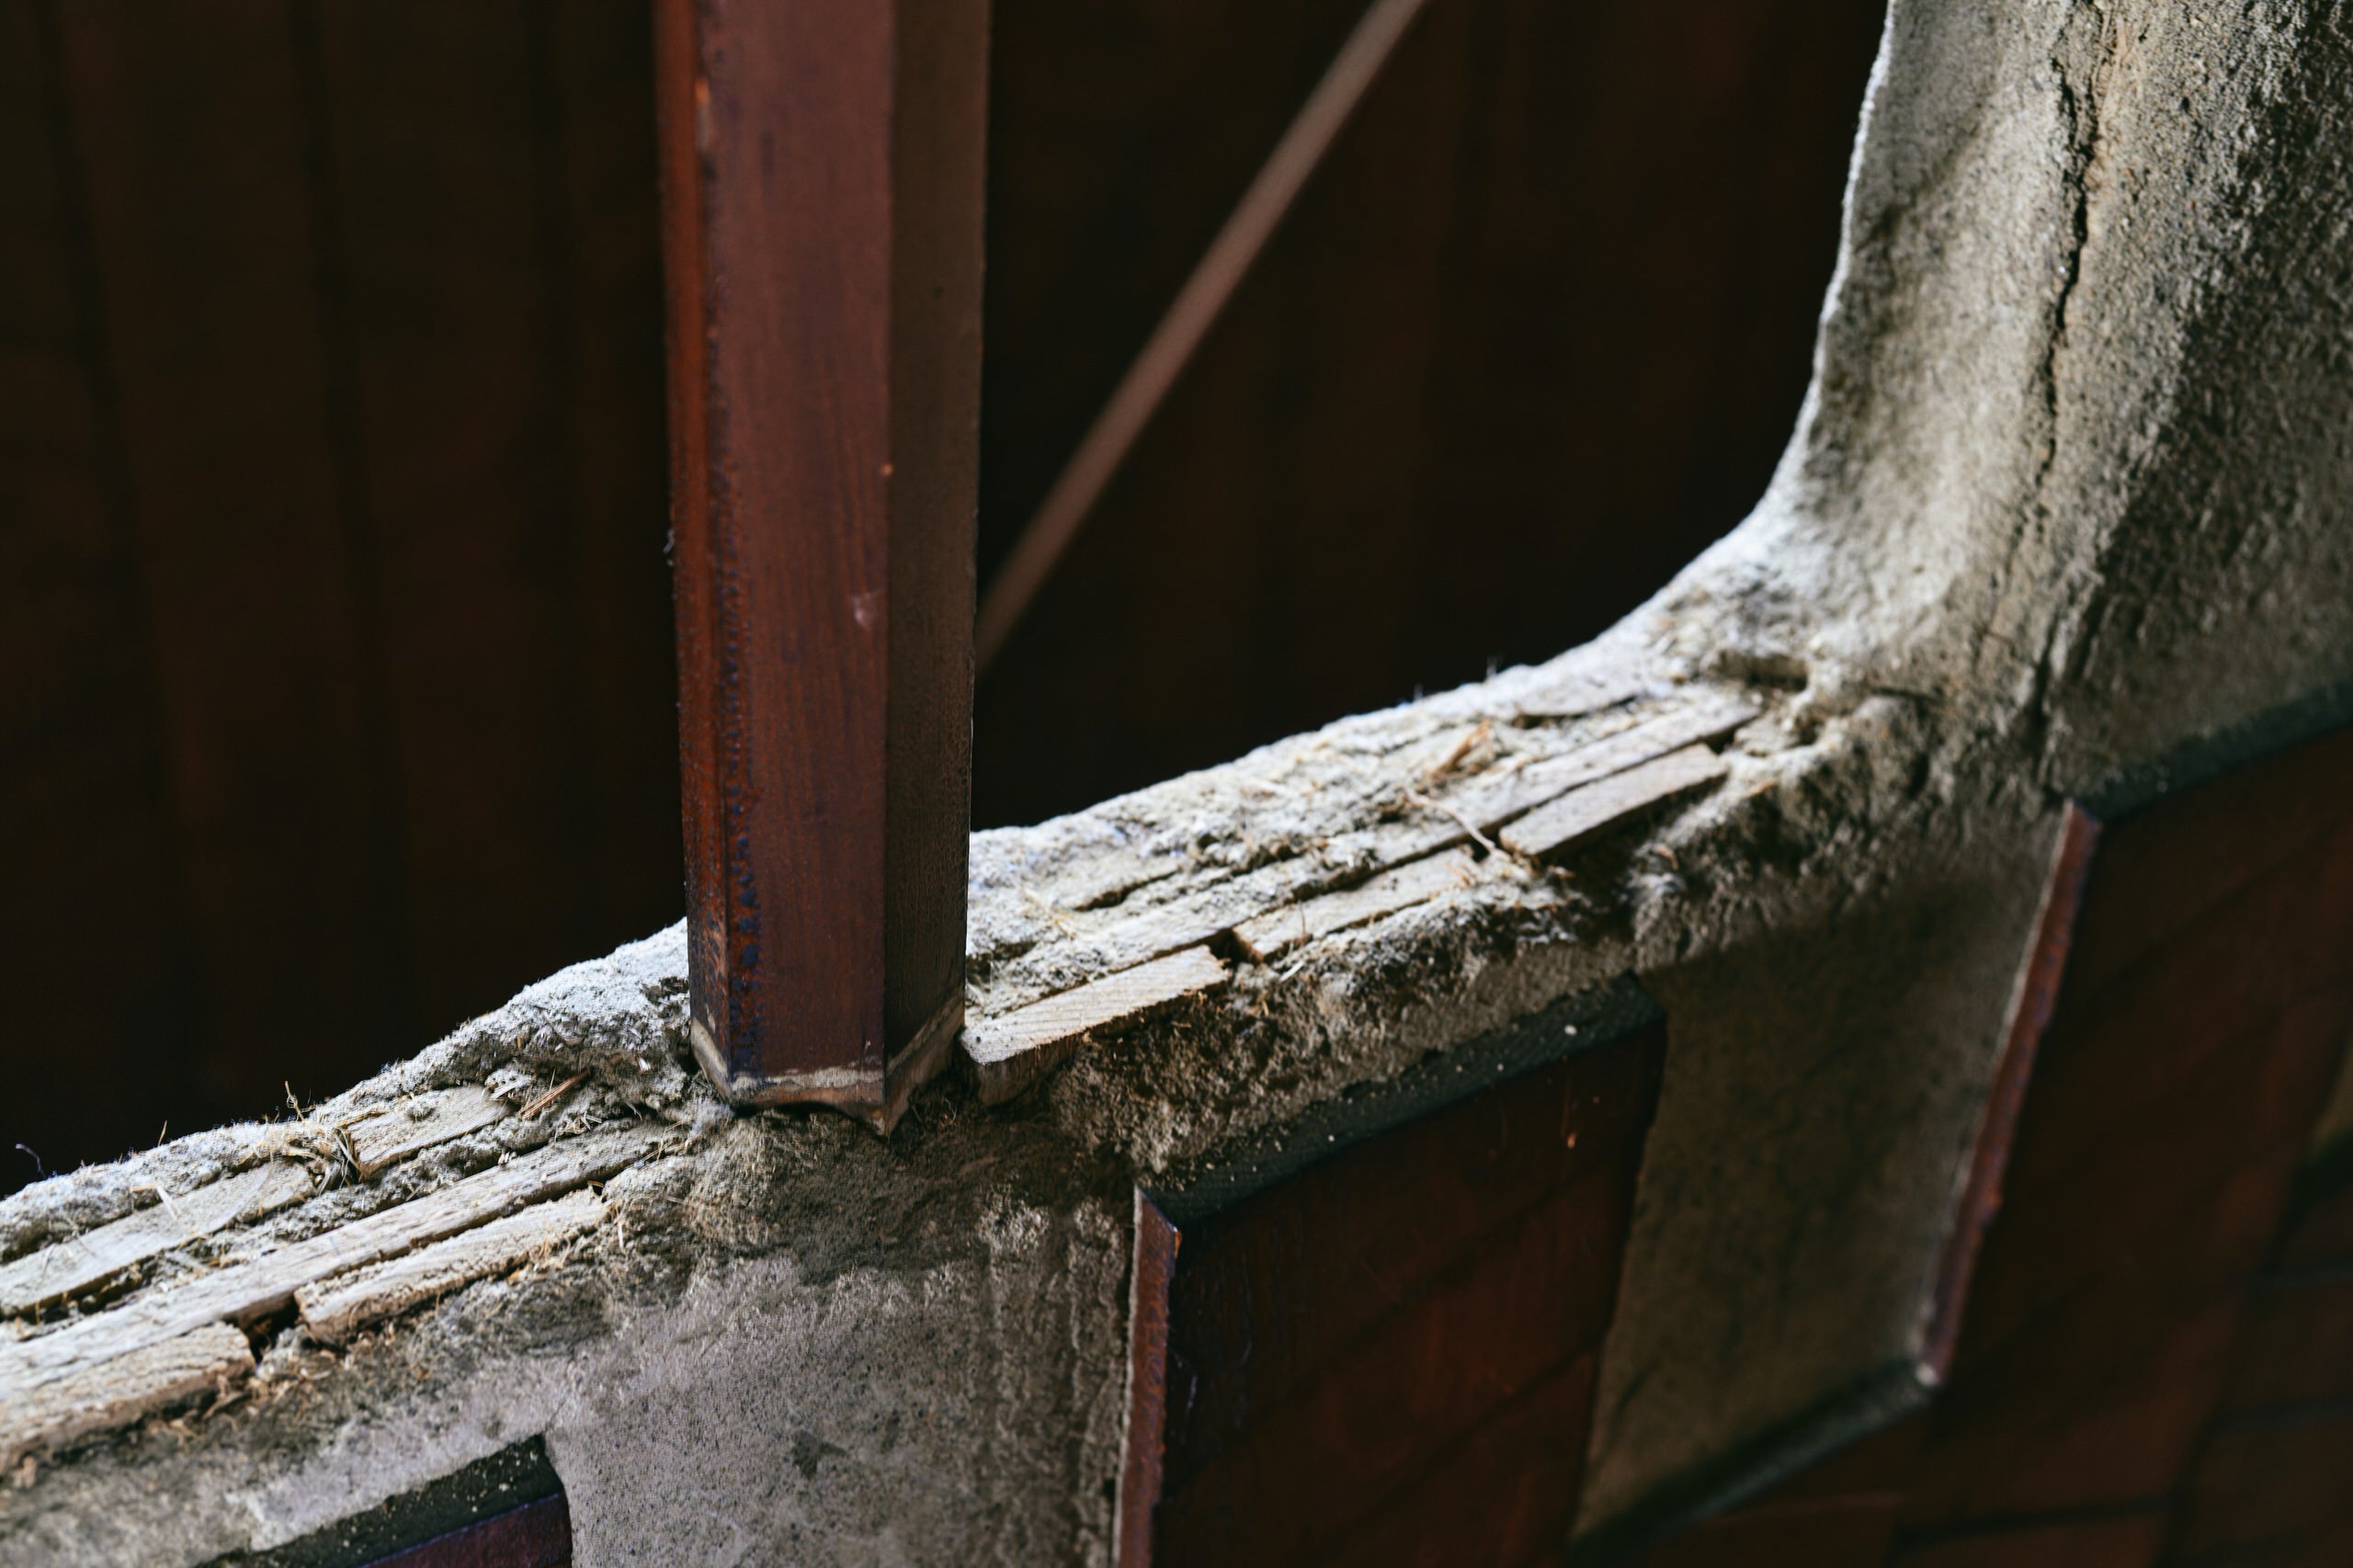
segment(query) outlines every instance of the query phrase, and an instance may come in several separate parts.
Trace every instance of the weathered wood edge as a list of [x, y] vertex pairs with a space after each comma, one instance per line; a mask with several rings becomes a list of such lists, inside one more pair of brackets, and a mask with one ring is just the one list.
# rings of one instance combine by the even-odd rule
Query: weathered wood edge
[[399, 1161], [422, 1151], [491, 1126], [511, 1113], [511, 1108], [480, 1085], [462, 1085], [436, 1093], [429, 1100], [418, 1096], [427, 1112], [422, 1119], [414, 1118], [403, 1101], [379, 1108], [344, 1126], [357, 1173], [366, 1180]]
[[1468, 852], [1459, 847], [1393, 867], [1357, 885], [1281, 907], [1235, 925], [1233, 934], [1247, 956], [1267, 963], [1315, 938], [1362, 925], [1437, 897], [1452, 889], [1469, 885], [1476, 865]]
[[214, 1323], [80, 1369], [26, 1392], [12, 1392], [0, 1408], [0, 1468], [13, 1466], [27, 1454], [41, 1449], [52, 1451], [90, 1434], [124, 1426], [206, 1391], [216, 1391], [253, 1371], [255, 1361], [246, 1336], [233, 1326]]
[[2020, 967], [1997, 1060], [1928, 1300], [1918, 1357], [1921, 1380], [1930, 1386], [1940, 1385], [1950, 1369], [1963, 1326], [1970, 1290], [1984, 1240], [2002, 1205], [2004, 1182], [2029, 1085], [2056, 1006], [2102, 824], [2078, 803], [2070, 800], [2063, 809], [2040, 909]]
[[1535, 809], [1501, 832], [1499, 841], [1506, 848], [1536, 859], [1558, 856], [1642, 812], [1722, 780], [1729, 773], [1729, 765], [1703, 744], [1694, 744], [1575, 789]]
[[1130, 1025], [1183, 999], [1224, 984], [1231, 973], [1225, 962], [1202, 945], [1116, 971], [1016, 1010], [963, 1035], [967, 1063], [983, 1103], [995, 1104], [1014, 1096], [1076, 1049], [1077, 1043], [1094, 1031]]
[[[1263, 962], [1301, 943], [1284, 942], [1275, 953], [1260, 949], [1252, 932], [1270, 941], [1285, 919], [1322, 905], [1336, 917], [1327, 928], [1305, 933], [1309, 941], [1410, 908], [1445, 891], [1441, 885], [1381, 908], [1371, 895], [1360, 918], [1336, 918], [1384, 879], [1406, 874], [1525, 814], [1584, 797], [1572, 824], [1543, 841], [1554, 851], [1670, 798], [1727, 776], [1730, 767], [1706, 745], [1763, 714], [1765, 702], [1753, 692], [1710, 688], [1620, 730], [1529, 766], [1510, 778], [1483, 785], [1473, 778], [1461, 804], [1439, 803], [1449, 821], [1444, 830], [1404, 835], [1386, 858], [1338, 888], [1317, 887], [1304, 899], [1298, 886], [1267, 888], [1255, 898], [1228, 881], [1160, 906], [1079, 940], [1089, 952], [1116, 961], [1086, 981], [1035, 998], [966, 1029], [963, 1040], [968, 1066], [984, 1104], [1009, 1100], [1070, 1057], [1086, 1033], [1128, 1020], [1110, 1017], [1044, 1026], [1059, 1002], [1120, 981], [1175, 954], [1231, 938], [1245, 956]], [[1640, 782], [1631, 790], [1608, 793], [1608, 785], [1631, 775]]]
[[879, 1074], [861, 1068], [821, 1068], [796, 1070], [774, 1076], [734, 1071], [719, 1050], [717, 1042], [699, 1019], [688, 1023], [688, 1040], [694, 1057], [711, 1085], [733, 1104], [748, 1107], [819, 1103], [864, 1121], [887, 1135], [903, 1116], [914, 1093], [949, 1065], [967, 1013], [967, 999], [960, 986]]
[[622, 1170], [649, 1153], [669, 1129], [632, 1125], [567, 1139], [421, 1197], [237, 1264], [151, 1293], [39, 1335], [0, 1346], [0, 1399], [13, 1400], [77, 1370], [140, 1350], [208, 1324], [261, 1316], [287, 1307], [301, 1286], [475, 1227], [515, 1206], [543, 1200]]
[[1154, 1516], [1162, 1486], [1170, 1293], [1180, 1233], [1151, 1198], [1139, 1188], [1133, 1197], [1125, 1405], [1112, 1554], [1115, 1568], [1151, 1568]]
[[416, 1308], [477, 1279], [510, 1269], [540, 1252], [600, 1224], [608, 1212], [603, 1199], [584, 1188], [524, 1209], [405, 1254], [304, 1285], [294, 1292], [294, 1302], [307, 1331], [323, 1344], [342, 1345], [359, 1326]]

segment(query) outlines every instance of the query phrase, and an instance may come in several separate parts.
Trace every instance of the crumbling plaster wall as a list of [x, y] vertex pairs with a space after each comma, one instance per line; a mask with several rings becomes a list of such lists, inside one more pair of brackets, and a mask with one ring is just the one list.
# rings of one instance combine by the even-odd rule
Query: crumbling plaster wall
[[[1846, 234], [1802, 426], [1756, 515], [1610, 635], [1549, 665], [1340, 725], [1054, 823], [976, 836], [971, 939], [977, 1017], [1086, 978], [1102, 965], [1103, 921], [1290, 872], [1329, 880], [1415, 817], [1406, 795], [1471, 736], [1495, 767], [1616, 722], [1557, 694], [1745, 683], [1770, 704], [1734, 741], [1731, 781], [1624, 852], [1556, 876], [1491, 857], [1474, 887], [1243, 971], [1227, 993], [1087, 1050], [1014, 1105], [984, 1110], [956, 1083], [929, 1091], [887, 1142], [820, 1113], [731, 1118], [690, 1082], [649, 1096], [631, 1085], [679, 1073], [675, 934], [558, 980], [354, 1094], [473, 1081], [507, 1063], [551, 1082], [585, 1063], [608, 1110], [631, 1098], [676, 1127], [676, 1150], [615, 1183], [618, 1221], [558, 1266], [474, 1287], [337, 1357], [282, 1333], [244, 1404], [88, 1446], [0, 1495], [0, 1557], [33, 1562], [184, 1562], [283, 1540], [543, 1429], [580, 1528], [580, 1561], [1103, 1561], [1117, 1447], [1128, 1181], [1181, 1193], [1332, 1103], [1558, 999], [1636, 973], [1669, 1010], [1671, 1052], [1601, 1388], [1583, 1528], [1728, 1490], [1912, 1395], [1925, 1298], [2065, 796], [2109, 810], [2353, 713], [2353, 526], [2348, 528], [2353, 59], [2341, 6], [1894, 1], [1854, 165]], [[136, 1182], [233, 1165], [253, 1129], [209, 1135], [0, 1203], [0, 1256], [129, 1207]], [[439, 1157], [453, 1174], [500, 1151], [466, 1145]]]
[[[2353, 715], [2353, 464], [2347, 461], [2353, 44], [2337, 5], [1962, 4], [1894, 0], [1851, 174], [1845, 236], [1799, 430], [1756, 513], [1643, 612], [1686, 660], [1805, 680], [1787, 720], [1800, 733], [1842, 725], [1904, 785], [1877, 793], [1831, 747], [1809, 768], [1803, 824], [1778, 830], [1813, 852], [1808, 875], [1856, 884], [1816, 921], [1789, 908], [1681, 968], [1706, 994], [1658, 981], [1678, 1030], [1601, 1394], [1584, 1528], [1603, 1526], [1646, 1498], [1706, 1496], [1709, 1462], [1778, 1437], [1784, 1463], [1905, 1396], [1901, 1357], [1870, 1376], [1823, 1335], [1889, 1347], [1896, 1290], [1870, 1291], [1862, 1267], [1833, 1270], [1847, 1289], [1821, 1289], [1825, 1231], [1870, 1232], [1918, 1290], [1933, 1242], [1900, 1177], [1949, 1158], [1953, 1108], [1981, 1094], [2001, 952], [2014, 967], [2030, 906], [2021, 878], [2062, 797], [2123, 811], [2169, 785]], [[1854, 1096], [1822, 1096], [1806, 1074], [1836, 1061]], [[1823, 1156], [1876, 1133], [1911, 1145]], [[1712, 1477], [1726, 1491], [1764, 1472], [1735, 1462]], [[1791, 1175], [1843, 1165], [1847, 1187]]]

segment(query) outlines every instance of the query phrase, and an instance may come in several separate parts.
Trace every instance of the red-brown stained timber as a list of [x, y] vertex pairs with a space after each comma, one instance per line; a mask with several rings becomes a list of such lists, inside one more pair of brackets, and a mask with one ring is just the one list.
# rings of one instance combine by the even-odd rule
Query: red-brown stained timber
[[[1639, 1560], [1648, 1568], [1780, 1562], [1930, 1568], [2045, 1563], [2268, 1568], [2353, 1562], [2353, 1296], [2343, 1264], [2353, 1257], [2353, 1195], [2309, 1165], [2314, 1119], [2340, 1067], [2353, 1004], [2353, 744], [2342, 734], [2312, 742], [2162, 802], [2103, 833], [2068, 954], [2051, 950], [2073, 849], [2063, 834], [1999, 1075], [2029, 1080], [1976, 1268], [1944, 1262], [1944, 1310], [1966, 1295], [1967, 1320], [1929, 1410], [1854, 1452], [1901, 1439], [1860, 1477], [1835, 1459], [1756, 1502], [1681, 1531]], [[2016, 1050], [2038, 1006], [2039, 974], [2064, 958], [2065, 976], [2029, 1070]], [[2001, 1120], [1998, 1087], [1976, 1159], [1985, 1166]], [[1836, 1505], [1784, 1510], [1790, 1499]]]
[[2053, 848], [2046, 888], [1981, 1122], [1952, 1231], [1939, 1262], [1930, 1316], [1919, 1358], [1926, 1374], [1940, 1383], [1949, 1369], [1984, 1236], [2001, 1206], [2004, 1176], [2040, 1044], [2055, 1007], [2099, 831], [2099, 823], [2072, 801], [2065, 805]]
[[1159, 1564], [1382, 1562], [1534, 1564], [1567, 1542], [1590, 1419], [1593, 1366], [1612, 1309], [1635, 1181], [1664, 1056], [1664, 1031], [1652, 1027], [1534, 1070], [1358, 1144], [1191, 1227], [1169, 1289], [1162, 1498], [1152, 1525]]
[[1170, 1284], [1181, 1238], [1172, 1222], [1141, 1189], [1134, 1196], [1127, 1426], [1124, 1434], [1114, 1546], [1115, 1568], [1149, 1568], [1153, 1552], [1153, 1521], [1162, 1491]]
[[1633, 1561], [1643, 1568], [1879, 1568], [1887, 1561], [1905, 1493], [1914, 1473], [1924, 1421], [1915, 1415], [1821, 1460], [1729, 1512], [1700, 1520], [1658, 1542]]
[[2080, 1520], [2036, 1521], [2012, 1528], [1972, 1532], [1915, 1546], [1895, 1553], [1889, 1562], [1903, 1568], [2145, 1568], [2155, 1562], [2164, 1539], [2165, 1517], [2161, 1509], [2153, 1507], [2109, 1517]]
[[463, 1527], [376, 1561], [367, 1568], [568, 1568], [573, 1560], [567, 1498], [559, 1493]]
[[656, 10], [657, 96], [669, 318], [675, 549], [694, 1047], [707, 1072], [736, 1100], [828, 1102], [888, 1126], [915, 1085], [941, 1062], [961, 1021], [968, 804], [986, 0], [813, 0], [786, 8], [735, 0], [662, 0]]
[[[111, 435], [153, 659], [176, 883], [184, 891], [190, 938], [188, 988], [155, 1015], [155, 1028], [183, 1042], [199, 1102], [255, 1115], [292, 1085], [304, 1096], [344, 1086], [424, 1035], [413, 1006], [399, 793], [388, 740], [375, 570], [339, 459], [339, 353], [330, 326], [307, 117], [306, 8], [239, 0], [233, 4], [73, 4], [49, 7], [86, 221], [92, 312]], [[107, 1076], [137, 1096], [140, 1057], [124, 1054]], [[184, 1017], [199, 1006], [210, 1023], [199, 1039]], [[11, 858], [12, 880], [39, 869]]]

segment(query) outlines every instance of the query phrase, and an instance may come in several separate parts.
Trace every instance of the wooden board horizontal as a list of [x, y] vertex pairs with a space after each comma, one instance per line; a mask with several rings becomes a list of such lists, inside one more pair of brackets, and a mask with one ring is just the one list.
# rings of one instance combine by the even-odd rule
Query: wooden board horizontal
[[1487, 832], [1566, 792], [1697, 744], [1719, 738], [1760, 714], [1763, 704], [1749, 693], [1710, 691], [1600, 739], [1495, 778], [1483, 780], [1475, 776], [1446, 801], [1457, 812]]
[[1626, 818], [1723, 778], [1728, 764], [1701, 743], [1688, 746], [1568, 792], [1534, 810], [1502, 832], [1499, 842], [1515, 852], [1540, 858], [1561, 854]]
[[1515, 706], [1523, 719], [1570, 719], [1599, 711], [1639, 698], [1648, 690], [1654, 676], [1645, 669], [1614, 665], [1599, 670], [1579, 669], [1574, 672], [1557, 675], [1520, 695]]
[[346, 1128], [359, 1175], [365, 1178], [414, 1153], [494, 1124], [508, 1114], [510, 1108], [481, 1086], [470, 1085], [411, 1097]]
[[273, 1161], [178, 1195], [161, 1193], [157, 1204], [22, 1256], [0, 1268], [0, 1313], [21, 1312], [86, 1289], [158, 1254], [286, 1206], [313, 1191], [312, 1176], [298, 1164]]
[[321, 1342], [339, 1346], [362, 1325], [413, 1309], [474, 1280], [507, 1271], [544, 1251], [601, 1223], [607, 1209], [601, 1198], [585, 1189], [531, 1207], [403, 1256], [304, 1286], [294, 1294], [305, 1328]]
[[1370, 922], [1471, 883], [1476, 864], [1466, 851], [1457, 849], [1403, 865], [1356, 886], [1302, 902], [1249, 920], [1234, 928], [1234, 935], [1252, 957], [1265, 962], [1317, 937]]
[[26, 1454], [39, 1449], [54, 1449], [79, 1437], [128, 1424], [155, 1411], [250, 1373], [255, 1364], [245, 1335], [232, 1326], [214, 1323], [102, 1363], [92, 1365], [25, 1393], [13, 1391], [0, 1405], [0, 1467], [12, 1466]]
[[996, 1103], [1013, 1096], [1069, 1054], [1088, 1031], [1131, 1022], [1162, 1006], [1223, 983], [1229, 975], [1226, 964], [1205, 947], [1195, 947], [1108, 975], [992, 1019], [978, 1021], [967, 1028], [962, 1040], [984, 1103]]
[[[1318, 854], [1277, 860], [1099, 925], [1078, 918], [1073, 957], [1108, 972], [1127, 968], [1220, 937], [1290, 904], [1307, 888], [1325, 886], [1340, 867], [1359, 875], [1376, 874], [1470, 842], [1474, 829], [1483, 834], [1574, 789], [1735, 729], [1763, 710], [1758, 699], [1745, 692], [1699, 692], [1622, 730], [1526, 766], [1457, 776], [1449, 784], [1431, 783], [1433, 796], [1403, 822], [1388, 820], [1334, 835]], [[1091, 896], [1064, 902], [1064, 911], [1089, 906]], [[1147, 880], [1137, 867], [1129, 872], [1141, 886]]]
[[518, 1206], [550, 1199], [626, 1168], [648, 1153], [668, 1130], [645, 1124], [631, 1124], [562, 1141], [420, 1198], [228, 1267], [134, 1298], [122, 1305], [0, 1348], [0, 1401], [13, 1402], [49, 1383], [163, 1342], [209, 1324], [261, 1316], [286, 1307], [301, 1286], [471, 1229]]

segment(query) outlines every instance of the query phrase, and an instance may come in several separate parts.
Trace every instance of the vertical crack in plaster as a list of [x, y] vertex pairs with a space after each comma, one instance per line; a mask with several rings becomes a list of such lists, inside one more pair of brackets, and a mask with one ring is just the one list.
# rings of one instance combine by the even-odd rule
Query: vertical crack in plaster
[[[2041, 359], [2035, 371], [2042, 400], [2043, 442], [2029, 488], [2030, 512], [2014, 535], [2003, 568], [2006, 589], [1999, 601], [2003, 608], [2030, 615], [2039, 605], [2044, 621], [2036, 637], [2016, 637], [2015, 645], [2040, 644], [2024, 676], [2026, 687], [2018, 717], [2030, 750], [2047, 756], [2056, 729], [2051, 705], [2086, 596], [2079, 581], [2050, 599], [2039, 581], [2022, 596], [2017, 587], [2021, 579], [2040, 579], [2052, 560], [2074, 553], [2059, 550], [2057, 533], [2072, 524], [2053, 489], [2067, 425], [2063, 385], [2071, 372], [2070, 335], [2093, 233], [2093, 204], [2108, 182], [2101, 106], [2116, 60], [2119, 28], [2106, 8], [2097, 4], [2071, 10], [2050, 61], [2065, 157], [2060, 182], [2066, 204], [2066, 237]], [[2086, 17], [2095, 37], [2088, 63], [2076, 39]]]

